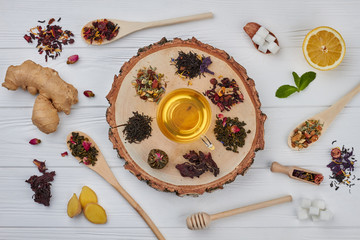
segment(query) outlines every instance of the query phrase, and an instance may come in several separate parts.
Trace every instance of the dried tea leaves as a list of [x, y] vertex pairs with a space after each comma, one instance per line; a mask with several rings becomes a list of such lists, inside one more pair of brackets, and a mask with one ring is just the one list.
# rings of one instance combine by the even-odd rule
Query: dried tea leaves
[[300, 179], [314, 183], [318, 185], [323, 181], [323, 176], [322, 174], [318, 174], [307, 172], [300, 170], [294, 169], [292, 176], [296, 177]]
[[238, 85], [234, 79], [230, 80], [229, 78], [224, 78], [219, 82], [214, 78], [213, 77], [210, 81], [211, 85], [212, 83], [212, 87], [211, 89], [206, 91], [204, 94], [206, 96], [210, 99], [212, 103], [218, 106], [222, 113], [224, 110], [229, 111], [230, 111], [232, 106], [239, 103], [244, 101], [244, 97], [240, 90]]
[[246, 131], [243, 126], [247, 124], [243, 121], [239, 121], [239, 120], [236, 116], [235, 118], [225, 117], [221, 114], [217, 114], [217, 119], [215, 123], [214, 133], [217, 140], [221, 142], [226, 148], [226, 150], [232, 151], [238, 153], [238, 147], [243, 147], [245, 143], [245, 139], [247, 136], [247, 134], [251, 132], [250, 130]]
[[148, 164], [149, 164], [151, 168], [157, 169], [161, 169], [165, 167], [167, 164], [169, 160], [169, 158], [167, 154], [163, 151], [159, 149], [153, 149], [149, 152], [148, 159]]
[[177, 164], [176, 167], [179, 171], [182, 177], [191, 177], [189, 178], [198, 177], [208, 171], [213, 173], [215, 177], [219, 174], [219, 169], [217, 165], [212, 158], [211, 153], [205, 154], [202, 152], [200, 150], [198, 155], [195, 151], [191, 150], [190, 152], [182, 156], [190, 162], [185, 162], [181, 164]]
[[35, 159], [33, 162], [37, 166], [39, 171], [44, 175], [40, 176], [34, 175], [29, 178], [29, 179], [25, 181], [31, 185], [31, 189], [35, 192], [33, 196], [34, 201], [38, 203], [43, 205], [48, 206], [50, 205], [51, 191], [51, 183], [54, 179], [55, 173], [55, 171], [50, 172], [46, 172], [47, 169], [44, 162], [39, 161]]
[[91, 146], [92, 144], [88, 139], [76, 132], [72, 132], [72, 135], [67, 143], [69, 144], [69, 147], [73, 156], [80, 158], [80, 163], [84, 163], [86, 165], [90, 165], [90, 163], [93, 167], [96, 163], [97, 159], [98, 151], [95, 146]]
[[150, 137], [151, 136], [152, 128], [151, 126], [152, 118], [146, 115], [142, 114], [140, 114], [136, 111], [137, 112], [133, 112], [133, 116], [129, 118], [126, 124], [119, 125], [118, 127], [121, 126], [125, 126], [123, 133], [125, 136], [125, 140], [129, 142], [130, 143], [139, 143], [144, 140]]

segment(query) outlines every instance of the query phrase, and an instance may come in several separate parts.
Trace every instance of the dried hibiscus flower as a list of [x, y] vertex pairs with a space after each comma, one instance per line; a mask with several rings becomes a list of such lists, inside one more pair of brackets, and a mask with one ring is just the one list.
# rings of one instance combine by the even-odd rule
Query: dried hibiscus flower
[[180, 174], [184, 177], [188, 177], [192, 178], [194, 177], [198, 177], [207, 171], [211, 172], [213, 173], [215, 177], [219, 174], [219, 169], [217, 165], [212, 158], [211, 153], [205, 154], [202, 152], [200, 150], [198, 155], [195, 151], [191, 150], [190, 152], [182, 156], [190, 162], [185, 162], [181, 164], [177, 164], [176, 167], [180, 172]]

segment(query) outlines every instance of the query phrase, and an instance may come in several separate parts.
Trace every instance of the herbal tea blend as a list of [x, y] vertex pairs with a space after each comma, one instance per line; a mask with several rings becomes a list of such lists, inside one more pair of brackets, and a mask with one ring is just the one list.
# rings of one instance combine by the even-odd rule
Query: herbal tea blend
[[112, 39], [117, 36], [120, 27], [116, 24], [112, 23], [114, 22], [104, 19], [102, 20], [93, 21], [91, 27], [84, 27], [82, 31], [82, 34], [85, 39], [90, 40], [90, 43], [96, 42], [100, 44], [102, 43], [104, 39], [108, 40], [108, 41]]
[[123, 133], [125, 136], [125, 140], [129, 142], [130, 143], [139, 143], [144, 140], [150, 137], [151, 136], [152, 128], [151, 126], [152, 118], [146, 115], [142, 114], [140, 114], [136, 111], [137, 112], [133, 112], [133, 116], [129, 118], [129, 119], [126, 124], [119, 125], [118, 127], [121, 126], [125, 126]]
[[215, 125], [214, 132], [216, 139], [222, 143], [226, 148], [226, 150], [232, 151], [238, 153], [238, 147], [243, 147], [245, 143], [245, 139], [247, 136], [251, 131], [250, 130], [246, 131], [243, 126], [247, 124], [243, 121], [239, 121], [238, 117], [232, 118], [228, 117], [224, 117], [223, 114], [219, 114], [215, 117], [217, 118]]
[[165, 167], [167, 164], [169, 160], [169, 158], [167, 154], [163, 151], [159, 149], [153, 149], [149, 152], [148, 159], [148, 164], [149, 164], [151, 168], [157, 169], [161, 169]]
[[212, 158], [211, 153], [205, 154], [202, 152], [200, 150], [198, 155], [194, 150], [191, 150], [190, 152], [182, 156], [190, 162], [185, 162], [181, 164], [177, 164], [176, 167], [179, 171], [182, 177], [191, 177], [189, 178], [198, 177], [208, 171], [212, 172], [213, 173], [215, 177], [219, 174], [219, 169], [217, 165]]
[[151, 102], [157, 102], [159, 101], [161, 97], [165, 92], [166, 83], [164, 81], [164, 75], [160, 73], [156, 73], [156, 68], [152, 68], [151, 66], [149, 67], [138, 70], [136, 79], [132, 81], [132, 84], [135, 88], [137, 95], [139, 95], [141, 99]]
[[211, 102], [219, 107], [222, 113], [224, 110], [229, 111], [230, 111], [232, 106], [239, 103], [244, 101], [244, 97], [240, 90], [238, 85], [234, 79], [230, 80], [229, 78], [224, 78], [219, 82], [214, 78], [213, 77], [210, 81], [211, 85], [212, 83], [212, 88], [204, 93], [204, 95], [208, 97], [211, 101]]
[[319, 185], [323, 180], [323, 175], [319, 174], [312, 173], [300, 170], [294, 169], [292, 176], [296, 177], [300, 179], [314, 183]]
[[90, 165], [90, 163], [93, 167], [96, 163], [97, 159], [98, 151], [95, 146], [91, 146], [92, 144], [88, 139], [76, 132], [72, 132], [72, 135], [67, 143], [69, 144], [70, 149], [73, 156], [81, 158], [80, 163], [84, 163], [86, 165]]
[[292, 137], [291, 138], [291, 143], [292, 147], [297, 147], [301, 149], [303, 148], [307, 148], [309, 144], [316, 142], [321, 134], [323, 124], [318, 120], [308, 120], [303, 123], [300, 128], [296, 128]]
[[331, 149], [331, 153], [332, 161], [326, 166], [331, 169], [332, 175], [329, 176], [332, 180], [330, 184], [331, 187], [335, 187], [335, 190], [338, 190], [341, 184], [342, 184], [348, 187], [350, 192], [351, 187], [355, 185], [354, 180], [360, 180], [360, 178], [357, 178], [353, 173], [354, 169], [354, 165], [356, 161], [354, 153], [354, 148], [348, 149], [343, 146], [341, 150], [339, 147]]
[[[45, 58], [46, 62], [49, 58], [55, 59], [59, 56], [62, 51], [62, 45], [72, 44], [76, 41], [70, 37], [74, 37], [74, 35], [71, 31], [67, 30], [62, 30], [62, 27], [55, 25], [51, 25], [55, 22], [55, 18], [51, 18], [45, 27], [41, 26], [34, 27], [29, 30], [30, 33], [24, 35], [24, 39], [29, 43], [32, 43], [32, 40], [37, 41], [36, 49], [37, 47], [39, 54], [43, 54], [45, 51]], [[56, 21], [58, 22], [62, 19], [60, 18]], [[37, 21], [43, 23], [46, 21]]]
[[178, 74], [181, 78], [188, 79], [186, 78], [191, 79], [199, 76], [204, 75], [205, 72], [213, 75], [215, 73], [208, 69], [208, 67], [212, 62], [210, 58], [211, 57], [205, 57], [204, 55], [200, 56], [196, 53], [190, 51], [189, 53], [184, 53], [183, 51], [179, 51], [179, 56], [175, 59], [171, 59], [171, 63], [176, 66], [177, 69], [176, 74]]

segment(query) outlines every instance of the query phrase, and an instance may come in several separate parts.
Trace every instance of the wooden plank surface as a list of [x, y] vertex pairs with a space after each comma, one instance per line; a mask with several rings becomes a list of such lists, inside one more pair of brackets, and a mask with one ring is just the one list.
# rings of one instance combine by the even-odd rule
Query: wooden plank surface
[[[97, 142], [119, 181], [147, 212], [167, 239], [239, 239], [288, 239], [359, 239], [360, 230], [360, 210], [357, 206], [360, 199], [360, 181], [353, 187], [351, 195], [344, 186], [337, 191], [329, 186], [330, 171], [326, 166], [330, 160], [331, 141], [338, 140], [339, 145], [354, 146], [356, 157], [360, 156], [360, 146], [358, 137], [360, 130], [360, 96], [356, 96], [340, 114], [326, 133], [309, 151], [293, 152], [287, 147], [286, 138], [290, 130], [301, 121], [328, 107], [360, 82], [358, 67], [360, 60], [360, 21], [359, 16], [360, 2], [356, 0], [347, 1], [325, 0], [312, 1], [258, 0], [251, 1], [225, 0], [174, 1], [154, 0], [118, 1], [114, 0], [96, 1], [77, 0], [49, 1], [40, 0], [28, 1], [22, 0], [12, 1], [0, 0], [0, 83], [4, 79], [8, 65], [17, 65], [28, 59], [57, 70], [63, 79], [72, 84], [79, 90], [79, 103], [74, 106], [70, 115], [60, 114], [60, 124], [57, 132], [49, 135], [42, 134], [31, 122], [32, 107], [35, 97], [21, 90], [14, 92], [0, 87], [0, 240], [32, 239], [154, 239], [152, 232], [124, 199], [109, 185], [97, 175], [78, 163], [70, 156], [61, 158], [60, 153], [66, 151], [65, 138], [69, 132], [75, 129], [88, 133]], [[164, 36], [169, 39], [176, 37], [186, 39], [194, 36], [199, 40], [226, 51], [247, 69], [249, 76], [254, 79], [262, 102], [262, 111], [269, 116], [265, 124], [265, 149], [257, 153], [254, 164], [244, 176], [240, 176], [232, 183], [219, 190], [196, 197], [180, 197], [169, 193], [159, 192], [149, 187], [123, 168], [124, 161], [118, 157], [107, 136], [108, 126], [105, 115], [108, 104], [105, 97], [110, 89], [114, 76], [125, 62], [137, 53], [137, 49], [158, 41]], [[149, 29], [132, 34], [115, 43], [99, 47], [88, 46], [80, 38], [80, 30], [83, 24], [93, 19], [104, 17], [138, 21], [149, 21], [213, 11], [214, 19]], [[313, 69], [306, 63], [301, 50], [302, 42], [307, 32], [314, 28], [323, 25], [331, 26], [340, 32], [345, 39], [347, 50], [344, 60], [340, 66], [333, 71], [321, 72]], [[61, 58], [45, 63], [43, 56], [38, 55], [34, 46], [25, 42], [23, 35], [40, 20], [52, 18], [62, 17], [60, 26], [75, 33], [75, 45], [65, 46]], [[184, 226], [187, 215], [200, 211], [214, 213], [281, 196], [292, 193], [294, 202], [213, 222], [210, 228], [204, 231], [190, 231]], [[101, 226], [90, 224], [82, 215], [74, 220], [66, 216], [66, 205], [73, 192], [79, 193], [83, 185], [88, 185], [96, 191], [100, 202], [108, 212], [109, 222]], [[34, 158], [46, 161], [50, 170], [55, 170], [57, 174], [53, 183], [53, 195], [50, 208], [33, 202], [31, 189], [25, 180], [38, 172], [31, 162]], [[267, 56], [257, 53], [242, 28], [250, 20], [264, 25], [277, 35], [281, 47], [280, 54]], [[301, 222], [296, 219], [296, 207], [302, 197], [324, 199], [335, 216], [334, 221], [314, 223], [310, 221]], [[286, 165], [295, 165], [324, 173], [325, 182], [318, 187], [292, 180], [284, 175], [271, 173], [269, 167], [273, 160]], [[293, 83], [291, 72], [295, 71], [300, 74], [311, 70], [317, 72], [317, 78], [306, 90], [287, 99], [277, 99], [274, 92], [280, 85]], [[81, 61], [74, 65], [66, 65], [66, 57], [78, 53]], [[39, 137], [43, 142], [37, 146], [32, 146], [27, 143], [33, 137]], [[83, 90], [95, 91], [96, 98], [89, 99], [82, 95]], [[359, 168], [355, 168], [355, 175], [360, 176]]]

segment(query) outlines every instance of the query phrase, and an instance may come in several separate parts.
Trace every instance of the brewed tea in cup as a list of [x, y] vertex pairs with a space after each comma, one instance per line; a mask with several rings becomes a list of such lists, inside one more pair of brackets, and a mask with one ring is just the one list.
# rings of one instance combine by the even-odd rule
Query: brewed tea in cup
[[202, 94], [192, 89], [186, 88], [180, 88], [182, 89], [177, 89], [167, 94], [160, 102], [157, 111], [157, 123], [162, 133], [170, 140], [181, 143], [191, 142], [201, 138], [207, 146], [211, 149], [214, 147], [204, 134], [206, 133], [210, 125], [211, 117], [211, 109], [209, 103]]

